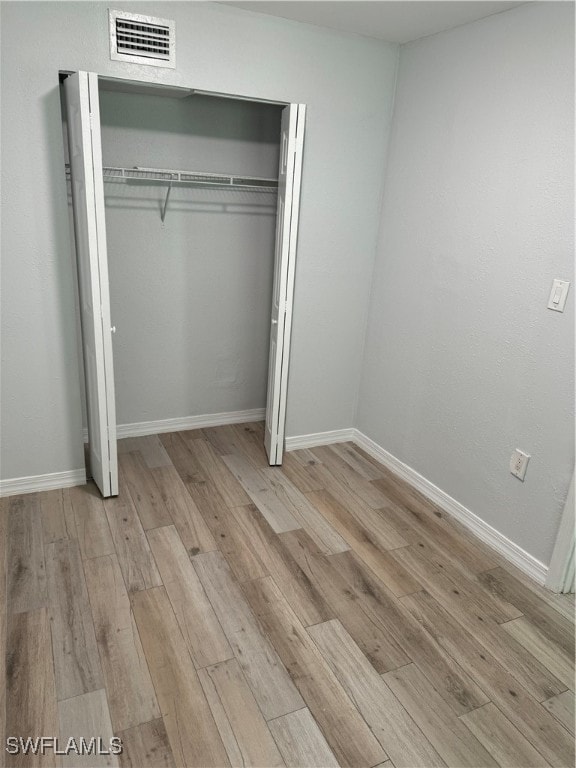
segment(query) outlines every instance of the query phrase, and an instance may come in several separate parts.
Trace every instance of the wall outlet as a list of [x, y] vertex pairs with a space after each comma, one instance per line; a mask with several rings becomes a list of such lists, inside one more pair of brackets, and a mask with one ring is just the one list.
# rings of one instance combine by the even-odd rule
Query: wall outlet
[[516, 449], [513, 453], [510, 460], [510, 473], [522, 481], [524, 481], [526, 471], [530, 456], [519, 449]]

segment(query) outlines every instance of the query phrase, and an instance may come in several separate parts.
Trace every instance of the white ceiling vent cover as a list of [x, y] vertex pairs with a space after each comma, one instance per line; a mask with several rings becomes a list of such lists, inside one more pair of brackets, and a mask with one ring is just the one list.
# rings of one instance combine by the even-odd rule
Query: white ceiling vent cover
[[175, 25], [174, 21], [149, 16], [118, 11], [110, 9], [109, 14], [110, 36], [110, 55], [112, 60], [117, 60], [163, 67], [175, 68]]

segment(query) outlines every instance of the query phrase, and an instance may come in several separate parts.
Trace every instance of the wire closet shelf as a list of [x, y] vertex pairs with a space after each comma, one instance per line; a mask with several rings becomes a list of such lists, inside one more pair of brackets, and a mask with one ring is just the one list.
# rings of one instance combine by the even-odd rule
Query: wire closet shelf
[[[161, 211], [161, 220], [164, 224], [171, 189], [173, 184], [191, 185], [201, 187], [233, 189], [256, 192], [275, 192], [278, 187], [278, 180], [271, 178], [218, 174], [204, 172], [138, 167], [131, 168], [104, 166], [102, 169], [104, 182], [113, 182], [132, 181], [146, 183], [168, 183], [165, 201]], [[68, 178], [70, 175], [70, 166], [66, 163], [66, 171]]]
[[[102, 168], [104, 181], [122, 181], [127, 180], [147, 182], [160, 182], [176, 184], [184, 184], [261, 191], [275, 191], [279, 185], [277, 179], [272, 178], [219, 174], [195, 171], [136, 167], [130, 168], [106, 166]], [[67, 174], [71, 173], [68, 163], [66, 167]]]

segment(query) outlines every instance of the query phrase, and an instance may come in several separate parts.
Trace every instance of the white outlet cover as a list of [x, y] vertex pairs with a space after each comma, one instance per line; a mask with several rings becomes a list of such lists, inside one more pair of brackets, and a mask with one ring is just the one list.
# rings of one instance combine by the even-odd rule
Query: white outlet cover
[[522, 481], [524, 481], [527, 467], [530, 457], [529, 455], [517, 448], [513, 453], [510, 460], [510, 473]]

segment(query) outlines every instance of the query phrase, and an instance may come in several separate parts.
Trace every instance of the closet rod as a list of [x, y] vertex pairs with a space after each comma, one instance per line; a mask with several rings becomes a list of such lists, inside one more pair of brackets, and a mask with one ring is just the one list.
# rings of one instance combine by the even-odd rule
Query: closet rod
[[[131, 168], [117, 167], [103, 167], [103, 175], [104, 181], [120, 181], [129, 180], [147, 182], [167, 182], [171, 184], [186, 184], [233, 189], [243, 189], [249, 191], [273, 191], [277, 189], [278, 183], [277, 179], [269, 178], [208, 173], [204, 172], [136, 167]], [[69, 165], [66, 163], [66, 173], [70, 173]]]

